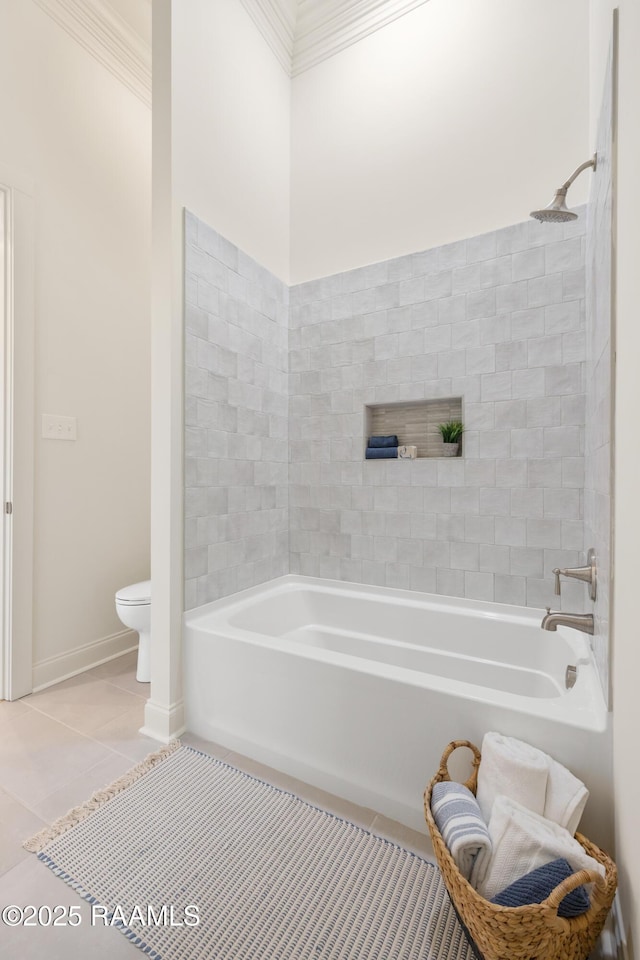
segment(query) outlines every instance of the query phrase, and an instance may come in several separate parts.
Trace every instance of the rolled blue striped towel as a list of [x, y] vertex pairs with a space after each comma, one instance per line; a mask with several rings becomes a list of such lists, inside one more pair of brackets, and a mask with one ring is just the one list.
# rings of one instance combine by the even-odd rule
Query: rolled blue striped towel
[[461, 874], [468, 880], [473, 866], [481, 859], [490, 857], [492, 848], [489, 832], [475, 797], [467, 787], [459, 783], [443, 781], [434, 785], [431, 800], [431, 809], [437, 826]]

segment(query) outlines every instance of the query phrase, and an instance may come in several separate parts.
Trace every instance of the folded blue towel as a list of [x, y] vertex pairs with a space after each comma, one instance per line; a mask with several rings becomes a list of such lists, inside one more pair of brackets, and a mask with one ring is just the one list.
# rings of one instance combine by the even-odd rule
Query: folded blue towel
[[397, 435], [391, 435], [387, 436], [370, 436], [368, 446], [372, 448], [377, 448], [398, 447], [398, 439]]
[[365, 455], [365, 459], [386, 459], [397, 458], [398, 454], [398, 449], [396, 445], [392, 447], [367, 447]]
[[[534, 903], [542, 903], [562, 881], [576, 872], [565, 858], [559, 858], [530, 872], [516, 881], [491, 900], [492, 903], [507, 907], [516, 907]], [[569, 893], [561, 902], [558, 909], [559, 916], [566, 918], [579, 916], [587, 911], [590, 905], [589, 896], [584, 886], [580, 886]]]
[[431, 809], [437, 826], [458, 868], [465, 879], [469, 879], [472, 869], [477, 858], [490, 857], [492, 846], [488, 829], [473, 793], [463, 784], [445, 781], [434, 784], [431, 800]]

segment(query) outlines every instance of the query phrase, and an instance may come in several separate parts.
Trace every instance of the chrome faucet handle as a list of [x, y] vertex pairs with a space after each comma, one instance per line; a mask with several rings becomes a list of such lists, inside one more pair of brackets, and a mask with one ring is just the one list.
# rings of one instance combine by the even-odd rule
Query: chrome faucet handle
[[583, 566], [572, 568], [555, 568], [551, 571], [555, 577], [555, 595], [560, 597], [561, 589], [561, 584], [560, 577], [562, 576], [582, 581], [588, 584], [589, 588], [589, 593], [591, 600], [595, 600], [597, 591], [597, 569], [595, 551], [591, 547], [587, 553], [587, 563]]
[[594, 548], [589, 548], [587, 555], [587, 565], [590, 566], [591, 570], [589, 585], [590, 600], [595, 601], [597, 596], [597, 560], [595, 550]]

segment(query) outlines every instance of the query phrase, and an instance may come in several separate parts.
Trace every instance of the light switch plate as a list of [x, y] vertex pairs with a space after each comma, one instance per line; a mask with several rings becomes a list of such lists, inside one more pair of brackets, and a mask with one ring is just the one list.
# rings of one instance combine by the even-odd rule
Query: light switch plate
[[71, 440], [75, 441], [77, 438], [77, 419], [74, 417], [70, 417], [51, 415], [42, 415], [42, 437], [47, 439], [64, 440]]

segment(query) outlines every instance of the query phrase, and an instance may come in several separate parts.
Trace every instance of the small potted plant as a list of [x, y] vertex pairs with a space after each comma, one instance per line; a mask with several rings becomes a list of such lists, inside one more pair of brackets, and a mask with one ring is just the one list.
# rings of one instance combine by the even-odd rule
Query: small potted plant
[[458, 421], [449, 421], [438, 425], [438, 429], [442, 435], [443, 445], [443, 456], [452, 457], [459, 455], [460, 443], [464, 429], [462, 422]]

